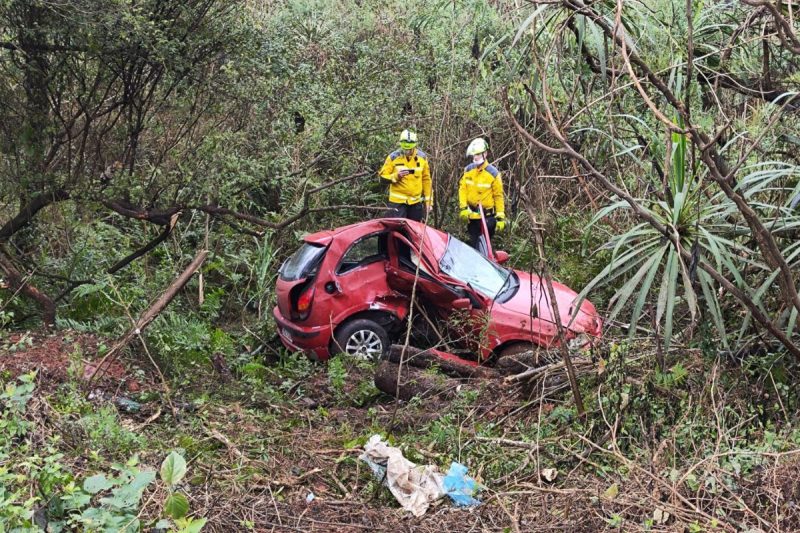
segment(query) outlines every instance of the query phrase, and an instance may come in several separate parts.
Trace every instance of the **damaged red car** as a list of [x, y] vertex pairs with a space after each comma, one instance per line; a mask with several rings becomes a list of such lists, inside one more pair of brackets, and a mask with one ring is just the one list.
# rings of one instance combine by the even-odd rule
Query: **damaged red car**
[[[393, 218], [371, 220], [306, 236], [302, 245], [280, 268], [276, 290], [278, 303], [273, 312], [281, 341], [289, 350], [302, 351], [322, 361], [334, 354], [343, 353], [360, 358], [377, 359], [385, 356], [392, 342], [404, 337], [414, 297], [418, 311], [412, 314], [426, 317], [420, 324], [430, 326], [440, 334], [445, 329], [462, 344], [461, 349], [474, 354], [480, 361], [536, 345], [548, 348], [558, 343], [558, 336], [545, 286], [537, 275], [503, 267], [507, 254], [497, 251], [494, 262], [450, 234], [411, 220]], [[575, 311], [577, 292], [554, 281], [554, 288], [567, 342], [584, 346], [601, 336], [602, 324], [594, 306], [585, 299]]]

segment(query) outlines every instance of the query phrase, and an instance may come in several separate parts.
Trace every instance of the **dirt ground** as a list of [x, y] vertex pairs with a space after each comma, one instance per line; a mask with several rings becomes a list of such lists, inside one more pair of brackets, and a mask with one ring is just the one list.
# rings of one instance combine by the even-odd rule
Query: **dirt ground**
[[[9, 334], [0, 350], [0, 368], [13, 376], [36, 370], [42, 383], [61, 383], [69, 379], [73, 374], [79, 373], [84, 380], [90, 379], [98, 366], [98, 347], [103, 344], [93, 335], [67, 331], [52, 333], [29, 332]], [[137, 391], [141, 384], [119, 360], [112, 360], [103, 365], [103, 371], [96, 377], [107, 384], [122, 385], [126, 390]]]
[[[170, 449], [181, 449], [190, 465], [184, 489], [193, 515], [209, 518], [204, 531], [389, 531], [412, 532], [469, 531], [734, 531], [749, 523], [766, 531], [800, 531], [800, 455], [778, 456], [741, 484], [739, 492], [714, 495], [698, 489], [694, 493], [660, 475], [665, 465], [619, 454], [604, 427], [586, 427], [582, 434], [572, 429], [545, 434], [544, 421], [566, 405], [557, 398], [527, 400], [519, 388], [499, 380], [452, 381], [438, 375], [447, 392], [401, 403], [370, 388], [373, 368], [365, 365], [343, 366], [346, 375], [337, 387], [332, 368], [295, 359], [254, 364], [250, 373], [234, 373], [232, 379], [215, 372], [210, 363], [183, 379], [172, 377], [168, 392], [152, 369], [130, 363], [143, 358], [134, 356], [111, 362], [103, 376], [83, 392], [99, 404], [117, 405], [120, 426], [146, 439], [147, 445], [136, 451], [143, 465], [155, 469]], [[86, 463], [80, 438], [63, 431], [76, 416], [53, 408], [67, 383], [84, 385], [100, 359], [97, 348], [104, 343], [91, 335], [63, 332], [56, 334], [20, 334], [7, 338], [0, 352], [0, 368], [5, 378], [37, 369], [38, 392], [32, 415], [43, 443], [49, 435], [64, 434], [66, 459], [78, 477], [95, 473]], [[415, 463], [433, 464], [445, 471], [451, 461], [461, 461], [484, 487], [478, 508], [458, 508], [441, 499], [418, 519], [405, 512], [358, 458], [365, 440], [375, 432], [385, 435]], [[159, 512], [158, 497], [147, 498], [141, 516], [156, 519]], [[120, 407], [117, 398], [133, 398], [142, 405], [134, 413]], [[85, 443], [87, 449], [104, 443]]]

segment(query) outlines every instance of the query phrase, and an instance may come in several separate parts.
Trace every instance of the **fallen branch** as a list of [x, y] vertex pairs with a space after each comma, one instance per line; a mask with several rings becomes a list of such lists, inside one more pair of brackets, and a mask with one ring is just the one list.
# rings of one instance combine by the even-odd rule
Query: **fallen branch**
[[537, 220], [532, 208], [532, 204], [529, 200], [527, 204], [528, 213], [534, 228], [534, 236], [539, 256], [539, 271], [545, 282], [553, 317], [554, 317], [558, 336], [558, 347], [561, 354], [563, 363], [567, 373], [578, 415], [583, 417], [584, 413], [584, 406], [581, 394], [577, 382], [576, 373], [570, 356], [565, 333], [565, 328], [562, 322], [560, 313], [550, 274], [549, 275], [544, 245], [544, 241], [541, 227]]
[[490, 379], [498, 377], [498, 373], [494, 370], [490, 368], [477, 366], [473, 366], [450, 359], [445, 359], [428, 350], [423, 350], [409, 346], [405, 350], [405, 356], [403, 356], [404, 346], [395, 344], [391, 346], [389, 353], [387, 357], [389, 361], [398, 364], [402, 361], [419, 368], [425, 368], [438, 367], [445, 374], [449, 376], [456, 377], [478, 379]]
[[505, 445], [507, 446], [524, 448], [532, 450], [539, 450], [539, 444], [534, 442], [527, 442], [512, 440], [504, 438], [494, 438], [478, 436], [473, 437], [476, 441], [492, 443], [492, 444]]
[[[505, 382], [518, 382], [527, 380], [536, 379], [546, 374], [563, 370], [565, 367], [564, 360], [536, 367], [530, 368], [520, 373], [511, 375], [505, 378]], [[571, 358], [571, 364], [576, 370], [577, 374], [584, 375], [595, 370], [595, 365], [589, 359], [581, 358]]]
[[225, 446], [227, 450], [240, 459], [247, 460], [247, 457], [224, 435], [216, 429], [211, 429], [206, 427], [207, 434]]
[[496, 367], [499, 372], [505, 376], [509, 376], [513, 374], [518, 374], [556, 362], [560, 359], [560, 354], [548, 350], [543, 348], [538, 350], [536, 346], [533, 350], [518, 353], [502, 355], [497, 362]]
[[121, 350], [125, 348], [135, 336], [140, 336], [144, 330], [164, 309], [187, 283], [203, 263], [209, 254], [208, 250], [200, 250], [189, 265], [170, 285], [154, 303], [143, 312], [130, 330], [117, 341], [103, 358], [89, 377], [87, 389], [95, 379], [102, 376], [109, 363], [117, 357]]

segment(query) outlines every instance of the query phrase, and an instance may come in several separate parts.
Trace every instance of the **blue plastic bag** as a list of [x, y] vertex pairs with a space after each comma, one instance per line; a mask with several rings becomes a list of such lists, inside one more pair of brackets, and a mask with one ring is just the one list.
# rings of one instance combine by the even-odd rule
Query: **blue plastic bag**
[[444, 478], [443, 483], [448, 495], [457, 506], [472, 506], [480, 504], [480, 501], [474, 497], [481, 488], [479, 484], [473, 479], [466, 475], [467, 469], [465, 465], [453, 461], [448, 472]]

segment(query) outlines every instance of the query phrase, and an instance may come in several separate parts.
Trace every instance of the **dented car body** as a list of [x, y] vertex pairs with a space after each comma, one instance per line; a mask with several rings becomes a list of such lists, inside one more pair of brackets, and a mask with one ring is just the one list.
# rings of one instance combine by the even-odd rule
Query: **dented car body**
[[[302, 351], [323, 360], [340, 351], [366, 359], [384, 356], [391, 342], [405, 332], [412, 297], [444, 319], [455, 316], [465, 346], [482, 360], [515, 346], [554, 346], [559, 341], [545, 286], [537, 275], [502, 267], [451, 235], [412, 220], [392, 218], [371, 220], [306, 236], [303, 244], [281, 267], [276, 288], [278, 302], [273, 312], [282, 343], [291, 350]], [[557, 282], [553, 284], [567, 342], [587, 345], [601, 335], [602, 325], [594, 306], [585, 299], [575, 311], [576, 292]], [[500, 259], [508, 256], [498, 251]]]

